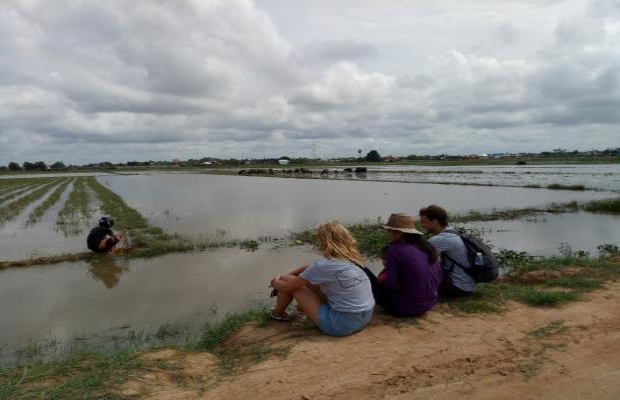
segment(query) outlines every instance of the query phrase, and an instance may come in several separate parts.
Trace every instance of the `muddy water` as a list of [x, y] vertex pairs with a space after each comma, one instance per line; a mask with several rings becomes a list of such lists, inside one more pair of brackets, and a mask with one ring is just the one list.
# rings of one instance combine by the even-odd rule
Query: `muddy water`
[[[200, 325], [216, 306], [220, 312], [241, 309], [254, 302], [267, 300], [269, 277], [317, 257], [313, 250], [301, 247], [275, 247], [263, 244], [257, 252], [251, 253], [238, 249], [226, 249], [188, 254], [172, 254], [148, 260], [126, 260], [121, 257], [104, 257], [96, 261], [4, 270], [0, 271], [0, 348], [2, 360], [11, 359], [14, 350], [29, 343], [50, 340], [66, 345], [95, 342], [181, 320]], [[453, 212], [479, 211], [545, 205], [551, 202], [581, 201], [609, 197], [610, 193], [596, 192], [553, 191], [541, 189], [482, 187], [404, 183], [312, 180], [177, 174], [155, 174], [126, 176], [106, 176], [97, 178], [157, 225], [187, 236], [205, 237], [223, 234], [229, 238], [268, 236], [283, 237], [290, 231], [318, 225], [329, 218], [345, 222], [360, 222], [366, 219], [386, 218], [391, 211], [406, 211], [416, 213], [417, 209], [432, 202], [438, 202]], [[569, 243], [574, 250], [596, 251], [596, 244], [618, 243], [620, 225], [617, 218], [582, 213], [547, 217], [536, 221], [497, 222], [471, 225], [485, 230], [485, 236], [499, 247], [528, 251], [538, 255], [555, 254], [561, 243]], [[22, 215], [0, 230], [0, 260], [23, 259], [31, 256], [80, 251], [84, 248], [84, 236], [63, 238], [53, 227], [59, 203], [40, 223], [29, 227], [23, 224], [28, 214]]]
[[28, 215], [49, 196], [50, 192], [24, 209], [19, 216], [5, 223], [0, 229], [0, 261], [15, 260], [21, 260], [46, 256], [87, 251], [85, 238], [67, 237], [56, 228], [56, 221], [59, 211], [66, 200], [73, 184], [70, 184], [61, 196], [60, 200], [44, 213], [40, 220], [34, 223], [28, 223]]
[[466, 225], [481, 232], [484, 237], [490, 241], [495, 248], [499, 249], [503, 248], [518, 251], [525, 251], [533, 255], [542, 256], [550, 256], [562, 254], [561, 247], [565, 250], [588, 252], [592, 256], [598, 256], [597, 246], [603, 244], [611, 244], [620, 245], [620, 215], [606, 215], [587, 213], [575, 213], [577, 214], [557, 215], [547, 214], [540, 216], [513, 221], [474, 222]]
[[[489, 187], [362, 181], [349, 181], [206, 175], [202, 174], [100, 175], [100, 181], [122, 197], [132, 207], [137, 209], [155, 225], [191, 238], [206, 239], [217, 237], [227, 239], [288, 236], [289, 232], [312, 227], [328, 219], [349, 223], [386, 218], [392, 212], [416, 212], [421, 207], [436, 201], [454, 213], [547, 205], [552, 202], [584, 201], [612, 196], [614, 193], [589, 191], [584, 192], [504, 187]], [[43, 216], [42, 221], [34, 225], [27, 225], [28, 212], [35, 204], [0, 229], [0, 261], [25, 259], [86, 251], [85, 240], [87, 230], [76, 236], [64, 236], [55, 226], [56, 213], [63, 202], [59, 202]], [[99, 215], [94, 215], [89, 225], [95, 226]]]
[[[166, 324], [182, 321], [197, 329], [212, 313], [214, 306], [219, 314], [228, 311], [240, 310], [252, 304], [268, 301], [268, 282], [274, 275], [315, 259], [318, 255], [315, 250], [302, 246], [289, 247], [283, 240], [281, 244], [262, 244], [257, 252], [249, 252], [235, 248], [185, 254], [173, 254], [146, 260], [126, 259], [121, 256], [103, 256], [93, 261], [14, 269], [0, 271], [0, 302], [3, 306], [0, 315], [0, 362], [13, 360], [15, 349], [26, 346], [31, 342], [56, 342], [55, 351], [64, 347], [97, 346], [103, 342], [109, 343], [119, 337], [127, 337], [130, 332], [153, 331]], [[528, 252], [534, 255], [560, 255], [558, 248], [564, 243], [574, 250], [588, 251], [593, 256], [597, 255], [596, 245], [607, 243], [620, 244], [620, 217], [582, 213], [561, 215], [545, 215], [520, 221], [499, 221], [467, 224], [466, 228], [477, 228], [497, 249], [504, 248]], [[369, 260], [369, 267], [376, 272], [381, 268], [378, 260]]]
[[416, 213], [419, 208], [436, 202], [456, 213], [472, 210], [484, 211], [494, 209], [516, 208], [545, 205], [552, 202], [585, 201], [597, 198], [609, 197], [610, 193], [592, 192], [558, 191], [538, 189], [421, 184], [406, 183], [344, 181], [309, 179], [291, 179], [260, 177], [238, 177], [203, 175], [159, 175], [112, 176], [99, 178], [101, 182], [123, 197], [127, 203], [136, 208], [152, 222], [169, 230], [192, 236], [212, 237], [224, 231], [231, 238], [279, 235], [313, 226], [326, 220], [335, 219], [347, 224], [380, 218], [386, 219], [391, 212], [405, 212]]
[[[544, 187], [552, 184], [567, 185], [582, 185], [589, 189], [620, 191], [620, 164], [606, 164], [602, 165], [532, 165], [518, 166], [514, 165], [494, 166], [456, 166], [452, 167], [444, 166], [383, 166], [374, 167], [370, 170], [369, 177], [373, 179], [412, 182], [439, 182], [452, 183], [459, 182], [516, 186], [537, 185]], [[382, 172], [377, 174], [372, 174], [372, 171]]]
[[[91, 262], [67, 263], [50, 266], [3, 270], [0, 281], [0, 302], [2, 309], [0, 316], [0, 347], [4, 361], [12, 359], [16, 348], [25, 347], [32, 341], [40, 343], [55, 340], [61, 347], [83, 345], [85, 341], [95, 345], [99, 342], [126, 335], [131, 331], [140, 332], [178, 321], [188, 322], [195, 327], [203, 325], [214, 309], [221, 313], [240, 309], [269, 300], [269, 281], [275, 275], [316, 259], [320, 254], [308, 247], [270, 246], [252, 252], [236, 249], [228, 249], [188, 254], [172, 254], [148, 260], [128, 260], [118, 256], [104, 256]], [[368, 265], [377, 270], [377, 262]]]

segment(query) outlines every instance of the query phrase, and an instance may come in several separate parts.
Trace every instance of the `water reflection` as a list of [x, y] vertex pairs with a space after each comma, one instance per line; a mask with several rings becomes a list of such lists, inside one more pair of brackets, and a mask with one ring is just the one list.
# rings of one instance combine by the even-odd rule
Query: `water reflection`
[[442, 205], [454, 213], [464, 213], [473, 209], [482, 212], [498, 209], [545, 206], [552, 202], [585, 201], [607, 197], [609, 193], [596, 192], [560, 191], [506, 187], [486, 187], [355, 181], [346, 180], [288, 179], [263, 177], [191, 175], [169, 175], [113, 176], [102, 178], [101, 182], [115, 192], [120, 193], [125, 201], [149, 219], [151, 223], [171, 232], [177, 232], [185, 236], [207, 238], [216, 237], [218, 232], [225, 232], [227, 239], [254, 238], [261, 236], [283, 236], [290, 232], [313, 227], [326, 220], [337, 220], [343, 224], [357, 223], [386, 216], [395, 210], [416, 213], [421, 206], [434, 203], [441, 199]]
[[90, 261], [88, 271], [92, 278], [103, 283], [109, 290], [118, 284], [120, 280], [120, 276], [124, 273], [129, 271], [129, 264], [127, 259], [105, 254], [94, 258]]

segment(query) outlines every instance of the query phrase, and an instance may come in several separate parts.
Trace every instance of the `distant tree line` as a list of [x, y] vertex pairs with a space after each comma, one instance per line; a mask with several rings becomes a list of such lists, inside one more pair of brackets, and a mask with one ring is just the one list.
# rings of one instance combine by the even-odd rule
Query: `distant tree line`
[[[322, 163], [326, 161], [318, 158], [312, 158], [283, 156], [276, 158], [264, 158], [224, 159], [213, 157], [205, 157], [198, 159], [159, 161], [129, 161], [125, 163], [113, 163], [108, 161], [83, 165], [66, 165], [61, 160], [49, 165], [42, 161], [31, 162], [26, 160], [22, 165], [16, 162], [10, 162], [5, 166], [0, 164], [0, 171], [11, 171], [15, 172], [22, 171], [30, 172], [35, 171], [61, 171], [113, 169], [127, 167], [140, 167], [144, 168], [153, 167], [201, 167], [218, 165], [223, 166], [237, 166], [245, 164], [272, 164], [277, 165], [282, 158], [292, 164], [305, 164]], [[559, 160], [572, 158], [599, 157], [615, 157], [620, 156], [620, 147], [618, 148], [608, 148], [604, 150], [574, 151], [559, 148], [538, 153], [505, 154], [504, 157], [532, 158]], [[336, 162], [380, 162], [397, 160], [410, 161], [456, 160], [472, 159], [472, 155], [451, 155], [447, 154], [433, 155], [411, 155], [395, 158], [390, 156], [382, 157], [377, 150], [373, 149], [367, 153], [365, 157], [361, 157], [361, 150], [358, 150], [358, 156], [334, 158], [329, 161]]]

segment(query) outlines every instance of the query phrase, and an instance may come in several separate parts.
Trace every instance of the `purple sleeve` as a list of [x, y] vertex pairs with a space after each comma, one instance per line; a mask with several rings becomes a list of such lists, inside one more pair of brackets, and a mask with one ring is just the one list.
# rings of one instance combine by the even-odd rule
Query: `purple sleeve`
[[392, 246], [388, 251], [386, 255], [386, 259], [385, 266], [386, 276], [385, 287], [392, 290], [396, 290], [399, 288], [398, 275], [398, 266], [399, 264], [397, 255], [395, 250]]

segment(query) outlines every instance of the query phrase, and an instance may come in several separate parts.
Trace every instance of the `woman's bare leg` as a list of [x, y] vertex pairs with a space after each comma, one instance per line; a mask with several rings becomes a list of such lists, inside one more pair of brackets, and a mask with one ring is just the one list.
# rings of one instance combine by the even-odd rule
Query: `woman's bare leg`
[[288, 292], [278, 291], [278, 293], [276, 299], [276, 304], [273, 309], [274, 313], [279, 315], [284, 313], [286, 310], [288, 306], [292, 301], [293, 300], [293, 296], [292, 294]]
[[323, 303], [317, 294], [311, 289], [305, 286], [291, 293], [296, 300], [300, 309], [318, 326], [318, 311], [320, 307]]
[[306, 285], [316, 294], [322, 304], [327, 303], [327, 299], [326, 297], [321, 290], [319, 285], [316, 285], [309, 283]]

